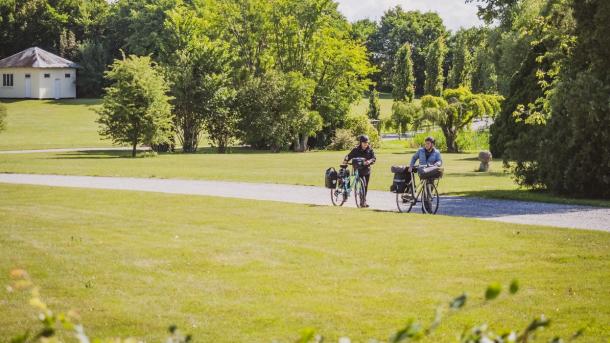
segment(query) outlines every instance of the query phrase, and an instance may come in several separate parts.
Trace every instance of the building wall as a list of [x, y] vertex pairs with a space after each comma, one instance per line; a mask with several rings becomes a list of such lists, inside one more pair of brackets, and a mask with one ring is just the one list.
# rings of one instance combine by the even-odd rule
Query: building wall
[[[54, 88], [55, 80], [58, 79], [60, 86], [60, 98], [76, 98], [76, 70], [71, 68], [0, 68], [0, 74], [13, 74], [13, 87], [2, 87], [2, 83], [0, 83], [0, 98], [25, 98], [26, 93], [25, 88], [26, 73], [30, 75], [31, 89], [31, 98], [38, 99], [54, 99]], [[64, 77], [67, 73], [71, 76], [68, 78]], [[48, 74], [49, 78], [45, 78], [45, 74]]]

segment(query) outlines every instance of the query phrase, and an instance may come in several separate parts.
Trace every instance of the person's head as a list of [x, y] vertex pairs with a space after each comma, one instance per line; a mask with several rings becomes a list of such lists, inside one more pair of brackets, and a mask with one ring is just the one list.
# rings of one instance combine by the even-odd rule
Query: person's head
[[425, 140], [424, 145], [426, 150], [430, 150], [434, 148], [435, 143], [435, 139], [433, 137], [429, 136], [425, 138]]
[[358, 138], [360, 148], [365, 149], [369, 146], [369, 137], [366, 135], [360, 135]]

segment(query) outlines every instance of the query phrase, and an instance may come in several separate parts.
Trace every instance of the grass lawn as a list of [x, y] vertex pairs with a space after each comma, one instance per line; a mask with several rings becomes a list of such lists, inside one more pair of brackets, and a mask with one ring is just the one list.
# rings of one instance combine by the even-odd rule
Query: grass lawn
[[[380, 118], [390, 118], [392, 111], [393, 99], [391, 93], [379, 93], [379, 100], [381, 109]], [[367, 95], [358, 102], [352, 105], [351, 114], [368, 114], [369, 99]]]
[[0, 134], [0, 150], [50, 149], [55, 148], [86, 147], [102, 147], [111, 146], [111, 141], [102, 141], [97, 133], [98, 125], [95, 121], [97, 115], [93, 110], [101, 101], [97, 99], [78, 99], [76, 100], [17, 100], [9, 101], [3, 100], [1, 103], [7, 106], [7, 129]]
[[[78, 309], [90, 335], [97, 337], [134, 335], [154, 342], [164, 337], [167, 325], [176, 324], [201, 342], [250, 342], [293, 341], [303, 327], [312, 327], [325, 334], [330, 343], [347, 334], [360, 343], [369, 338], [385, 339], [411, 317], [429, 321], [436, 306], [465, 291], [471, 296], [466, 309], [442, 324], [429, 342], [453, 341], [464, 326], [485, 321], [497, 329], [524, 328], [533, 317], [544, 314], [553, 319], [552, 328], [539, 336], [545, 342], [556, 333], [565, 337], [581, 327], [590, 325], [582, 342], [601, 342], [610, 338], [610, 233], [514, 225], [440, 216], [407, 215], [350, 209], [150, 193], [71, 189], [0, 184], [0, 282], [7, 285], [10, 268], [26, 268], [40, 287], [44, 298], [57, 312]], [[35, 322], [25, 294], [0, 293], [0, 337], [13, 337]], [[521, 280], [521, 292], [481, 306], [484, 288], [495, 280], [507, 285], [514, 278]]]
[[[319, 151], [299, 154], [287, 152], [278, 154], [234, 148], [233, 153], [223, 155], [214, 153], [209, 149], [203, 149], [197, 154], [163, 154], [150, 158], [128, 158], [130, 152], [81, 152], [13, 155], [0, 155], [0, 172], [79, 175], [148, 177], [239, 181], [293, 184], [323, 186], [323, 171], [330, 166], [337, 167], [347, 152]], [[479, 164], [475, 154], [443, 154], [445, 165], [445, 176], [441, 181], [439, 191], [444, 194], [457, 195], [473, 195], [486, 197], [587, 204], [602, 206], [610, 206], [610, 201], [561, 198], [544, 193], [519, 190], [508, 175], [503, 172], [501, 162], [497, 161], [492, 162], [491, 173], [474, 173]], [[386, 148], [378, 150], [377, 155], [378, 159], [371, 182], [371, 189], [388, 190], [393, 178], [389, 166], [399, 164], [408, 164], [413, 151], [400, 146], [403, 142], [394, 141], [386, 144]]]

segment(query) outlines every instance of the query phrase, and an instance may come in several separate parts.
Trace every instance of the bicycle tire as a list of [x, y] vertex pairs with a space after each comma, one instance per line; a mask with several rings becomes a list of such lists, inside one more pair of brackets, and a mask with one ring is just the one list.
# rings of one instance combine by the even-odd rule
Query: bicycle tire
[[422, 192], [422, 213], [427, 214], [436, 214], [438, 210], [440, 198], [439, 197], [437, 188], [433, 182], [427, 182], [425, 186], [426, 190]]
[[358, 178], [355, 182], [354, 187], [354, 194], [356, 205], [358, 208], [362, 208], [366, 202], [366, 182], [363, 178], [359, 177]]
[[[399, 213], [409, 213], [413, 207], [416, 201], [415, 202], [413, 191], [405, 193], [396, 193], [396, 202], [398, 209]], [[405, 200], [403, 197], [406, 195], [412, 195], [410, 196], [414, 199], [410, 199], [405, 202]]]
[[346, 202], [347, 198], [344, 194], [343, 190], [341, 190], [338, 188], [336, 189], [331, 189], [330, 192], [331, 201], [334, 206], [341, 206]]

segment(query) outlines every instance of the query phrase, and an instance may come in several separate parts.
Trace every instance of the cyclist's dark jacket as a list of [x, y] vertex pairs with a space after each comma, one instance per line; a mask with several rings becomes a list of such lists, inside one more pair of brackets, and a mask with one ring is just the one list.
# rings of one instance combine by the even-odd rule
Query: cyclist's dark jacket
[[375, 164], [376, 158], [374, 151], [370, 146], [363, 150], [360, 145], [351, 150], [351, 152], [344, 159], [348, 161], [354, 158], [359, 157], [364, 158], [369, 161], [371, 161], [369, 165], [364, 167], [359, 170], [360, 175], [369, 175], [371, 170], [370, 165]]

